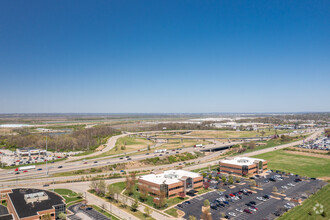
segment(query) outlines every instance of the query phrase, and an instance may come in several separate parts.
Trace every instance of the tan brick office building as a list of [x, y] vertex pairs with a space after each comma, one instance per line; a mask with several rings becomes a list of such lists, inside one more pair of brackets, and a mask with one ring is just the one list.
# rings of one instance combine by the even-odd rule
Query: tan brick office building
[[138, 183], [139, 189], [143, 186], [145, 186], [150, 195], [155, 196], [153, 197], [158, 197], [162, 190], [167, 198], [172, 198], [177, 196], [181, 193], [186, 193], [192, 190], [200, 190], [203, 186], [203, 178], [200, 174], [192, 172], [181, 170], [170, 170], [160, 174], [151, 174], [142, 176], [138, 179]]
[[260, 174], [267, 170], [267, 161], [262, 159], [253, 158], [245, 157], [237, 157], [230, 159], [220, 160], [219, 165], [220, 173], [225, 173], [237, 175], [242, 176], [247, 176], [251, 175]]

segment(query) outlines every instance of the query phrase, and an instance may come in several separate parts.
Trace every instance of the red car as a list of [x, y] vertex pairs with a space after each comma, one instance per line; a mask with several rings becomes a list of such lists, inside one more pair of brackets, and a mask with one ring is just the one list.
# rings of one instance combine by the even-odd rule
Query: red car
[[258, 208], [254, 206], [250, 206], [250, 208], [257, 210], [258, 210]]
[[22, 172], [25, 173], [29, 171], [25, 170]]
[[232, 197], [234, 197], [234, 195], [232, 194], [228, 194]]
[[248, 209], [244, 209], [244, 212], [251, 214], [253, 213]]
[[89, 162], [85, 162], [82, 164], [87, 164]]

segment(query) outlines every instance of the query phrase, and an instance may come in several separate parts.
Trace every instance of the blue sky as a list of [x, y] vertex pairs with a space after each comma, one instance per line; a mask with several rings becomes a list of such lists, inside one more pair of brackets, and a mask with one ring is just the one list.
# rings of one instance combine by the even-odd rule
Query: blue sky
[[75, 0], [68, 1], [22, 0], [13, 1], [3, 0], [0, 4], [0, 113], [58, 113], [123, 113], [140, 112], [144, 113], [207, 112], [275, 112], [330, 111], [330, 1], [204, 1], [152, 0], [148, 1], [102, 0], [95, 1]]

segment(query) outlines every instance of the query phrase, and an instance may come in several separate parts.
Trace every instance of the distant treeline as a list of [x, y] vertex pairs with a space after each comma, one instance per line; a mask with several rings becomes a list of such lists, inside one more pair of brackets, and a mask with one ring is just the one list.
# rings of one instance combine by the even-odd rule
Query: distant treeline
[[[121, 133], [119, 131], [111, 127], [107, 126], [99, 126], [75, 131], [71, 134], [56, 135], [47, 137], [48, 150], [59, 151], [84, 150], [92, 150], [101, 144], [106, 142], [107, 137]], [[10, 149], [16, 148], [27, 147], [34, 147], [44, 149], [46, 148], [46, 136], [39, 134], [19, 134], [17, 135], [0, 136], [0, 146]]]

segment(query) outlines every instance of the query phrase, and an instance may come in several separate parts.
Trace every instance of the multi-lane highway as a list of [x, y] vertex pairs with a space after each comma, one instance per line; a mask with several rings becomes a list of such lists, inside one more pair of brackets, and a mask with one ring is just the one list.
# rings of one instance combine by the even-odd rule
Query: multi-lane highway
[[[59, 173], [95, 167], [100, 167], [113, 164], [124, 163], [131, 161], [137, 161], [158, 156], [162, 157], [185, 152], [204, 151], [207, 149], [222, 148], [220, 147], [230, 146], [241, 143], [243, 142], [220, 143], [216, 141], [215, 144], [206, 145], [202, 148], [188, 147], [181, 150], [168, 151], [168, 154], [158, 153], [151, 153], [147, 154], [142, 152], [139, 154], [131, 155], [129, 160], [124, 156], [112, 156], [94, 159], [90, 159], [85, 161], [82, 159], [86, 157], [91, 157], [91, 155], [80, 157], [78, 162], [76, 157], [72, 160], [45, 165], [45, 164], [37, 166], [35, 170], [31, 170], [26, 173], [22, 173], [17, 175], [13, 174], [7, 174], [8, 170], [4, 170], [0, 171], [0, 182], [3, 184], [20, 180], [25, 183], [32, 182], [37, 178], [43, 178], [43, 180], [67, 180], [79, 178], [81, 176], [61, 177], [54, 178], [50, 176], [55, 173]], [[187, 169], [194, 169], [204, 167], [215, 163], [213, 160], [219, 156], [224, 151], [218, 151], [207, 155], [202, 158], [198, 158], [187, 162], [195, 162], [196, 166], [187, 167]], [[242, 156], [251, 156], [270, 151], [299, 144], [303, 141], [297, 141], [292, 143], [256, 151], [250, 153], [242, 154]], [[128, 171], [141, 170], [167, 169], [176, 167], [180, 165], [179, 161], [178, 163], [168, 164], [159, 166], [143, 167], [139, 167], [131, 169]], [[110, 138], [107, 145], [108, 150], [114, 147], [117, 139], [128, 134], [124, 134]], [[309, 137], [309, 139], [313, 139], [321, 134], [322, 130], [318, 130]], [[91, 154], [94, 156], [100, 154], [98, 151], [97, 154]], [[46, 173], [48, 168], [48, 176]], [[57, 167], [62, 166], [62, 169]]]

